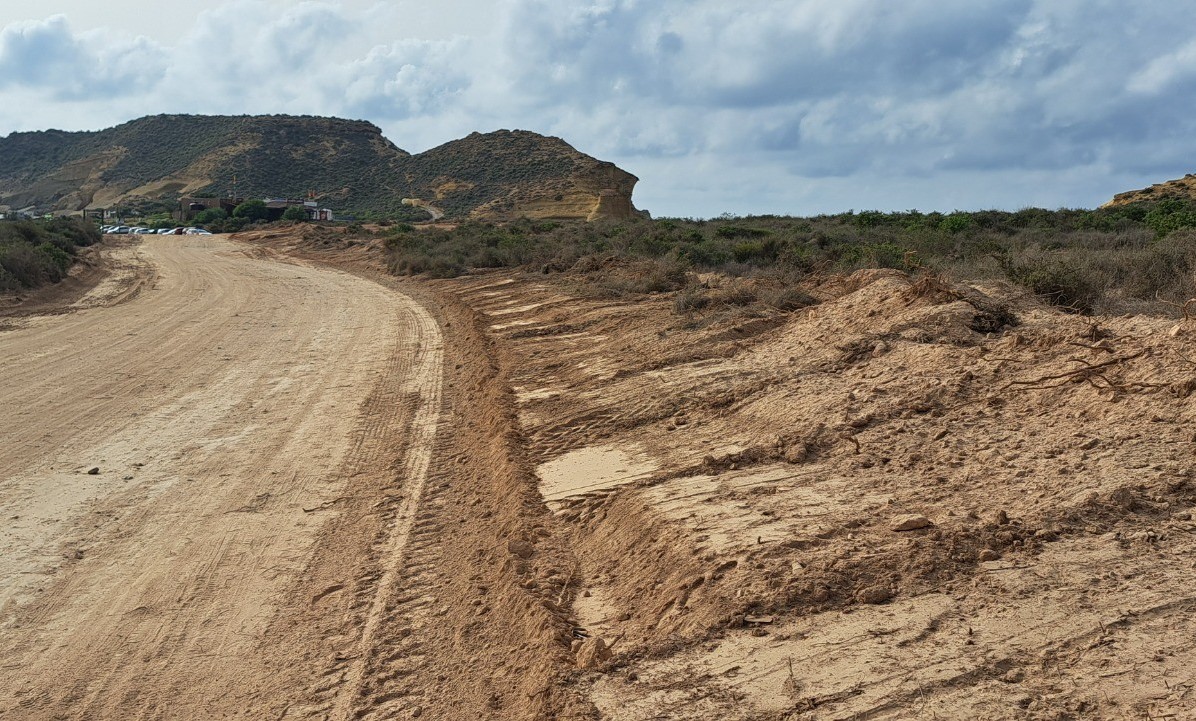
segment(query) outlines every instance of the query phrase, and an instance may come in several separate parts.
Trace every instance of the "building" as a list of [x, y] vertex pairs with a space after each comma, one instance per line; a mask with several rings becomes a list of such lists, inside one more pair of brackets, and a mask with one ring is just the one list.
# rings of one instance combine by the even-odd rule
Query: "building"
[[[172, 214], [177, 221], [184, 222], [193, 219], [198, 213], [211, 209], [223, 209], [230, 217], [236, 207], [247, 200], [240, 197], [212, 198], [190, 197], [180, 197], [178, 207]], [[315, 200], [279, 198], [264, 198], [267, 210], [267, 220], [272, 221], [279, 220], [289, 207], [296, 206], [304, 209], [310, 221], [330, 221], [334, 219], [333, 210], [326, 208], [320, 208]]]
[[265, 200], [268, 213], [267, 220], [279, 220], [289, 207], [302, 207], [306, 213], [308, 221], [333, 221], [333, 213], [331, 209], [318, 207], [318, 203], [314, 200], [308, 199], [304, 200], [281, 198], [270, 198]]

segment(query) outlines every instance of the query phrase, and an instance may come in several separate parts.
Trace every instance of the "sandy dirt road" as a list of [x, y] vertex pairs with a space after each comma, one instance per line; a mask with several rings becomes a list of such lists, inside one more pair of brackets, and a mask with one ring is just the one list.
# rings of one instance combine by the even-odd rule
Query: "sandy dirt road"
[[[0, 335], [0, 550], [0, 717], [16, 719], [263, 718], [284, 708], [296, 691], [283, 669], [303, 669], [316, 650], [279, 643], [267, 630], [291, 607], [310, 603], [302, 577], [329, 526], [356, 488], [383, 479], [417, 500], [439, 414], [442, 343], [437, 324], [421, 306], [401, 294], [353, 275], [281, 259], [265, 251], [219, 238], [169, 236], [121, 251], [126, 280], [98, 287], [71, 313], [23, 320]], [[404, 526], [401, 517], [384, 544], [387, 554], [402, 553]], [[350, 703], [337, 700], [338, 713], [347, 713]]]

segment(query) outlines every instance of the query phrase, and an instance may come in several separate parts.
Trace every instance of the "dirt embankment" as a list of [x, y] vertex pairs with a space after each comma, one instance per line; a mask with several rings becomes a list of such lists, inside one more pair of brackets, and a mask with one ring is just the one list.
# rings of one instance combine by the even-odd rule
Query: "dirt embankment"
[[[99, 244], [77, 248], [78, 257], [63, 281], [20, 293], [0, 293], [0, 329], [15, 327], [21, 318], [77, 312], [85, 307], [97, 307], [113, 301], [113, 295], [138, 293], [146, 280], [139, 275], [145, 269], [145, 264], [137, 260], [137, 247], [142, 241], [134, 236], [105, 236], [104, 241]], [[97, 289], [102, 282], [106, 287]]]
[[794, 313], [674, 315], [668, 296], [627, 301], [581, 297], [566, 286], [501, 273], [434, 283], [483, 314], [517, 403], [517, 419], [539, 474], [541, 494], [579, 563], [565, 598], [580, 636], [600, 637], [614, 648], [611, 658], [579, 643], [574, 663], [587, 668], [572, 684], [608, 719], [911, 718], [1069, 718], [1182, 717], [1196, 713], [1192, 652], [1184, 641], [1195, 631], [1191, 590], [1196, 475], [1190, 394], [1196, 389], [1196, 323], [1142, 317], [1086, 318], [1058, 313], [1006, 288], [973, 289], [870, 270], [809, 289], [822, 303]]

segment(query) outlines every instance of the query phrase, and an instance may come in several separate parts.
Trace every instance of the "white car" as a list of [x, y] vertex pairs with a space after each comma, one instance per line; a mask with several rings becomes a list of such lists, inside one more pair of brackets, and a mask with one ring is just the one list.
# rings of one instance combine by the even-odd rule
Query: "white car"
[[205, 229], [197, 228], [187, 228], [184, 230], [184, 234], [191, 235], [211, 235], [213, 234]]

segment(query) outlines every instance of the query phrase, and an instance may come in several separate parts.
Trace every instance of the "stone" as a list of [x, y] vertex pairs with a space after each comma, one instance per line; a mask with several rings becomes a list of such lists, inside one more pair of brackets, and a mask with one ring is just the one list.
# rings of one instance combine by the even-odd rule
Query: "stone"
[[979, 557], [978, 556], [980, 562], [988, 562], [1000, 560], [1001, 557], [999, 553], [992, 549], [986, 548], [980, 552]]
[[97, 475], [100, 473], [100, 469], [97, 467], [91, 467], [87, 472], [88, 475]]
[[890, 526], [893, 531], [900, 532], [916, 530], [930, 527], [934, 525], [929, 519], [922, 515], [913, 514], [899, 517], [895, 519]]
[[859, 603], [866, 604], [881, 604], [890, 600], [893, 596], [892, 590], [887, 587], [878, 585], [864, 588], [856, 593], [856, 599]]
[[508, 549], [511, 554], [523, 559], [529, 559], [534, 553], [534, 547], [530, 542], [519, 540], [510, 540], [508, 543]]
[[612, 658], [613, 654], [603, 639], [596, 636], [583, 641], [576, 655], [576, 662], [578, 667], [584, 670], [596, 670]]

